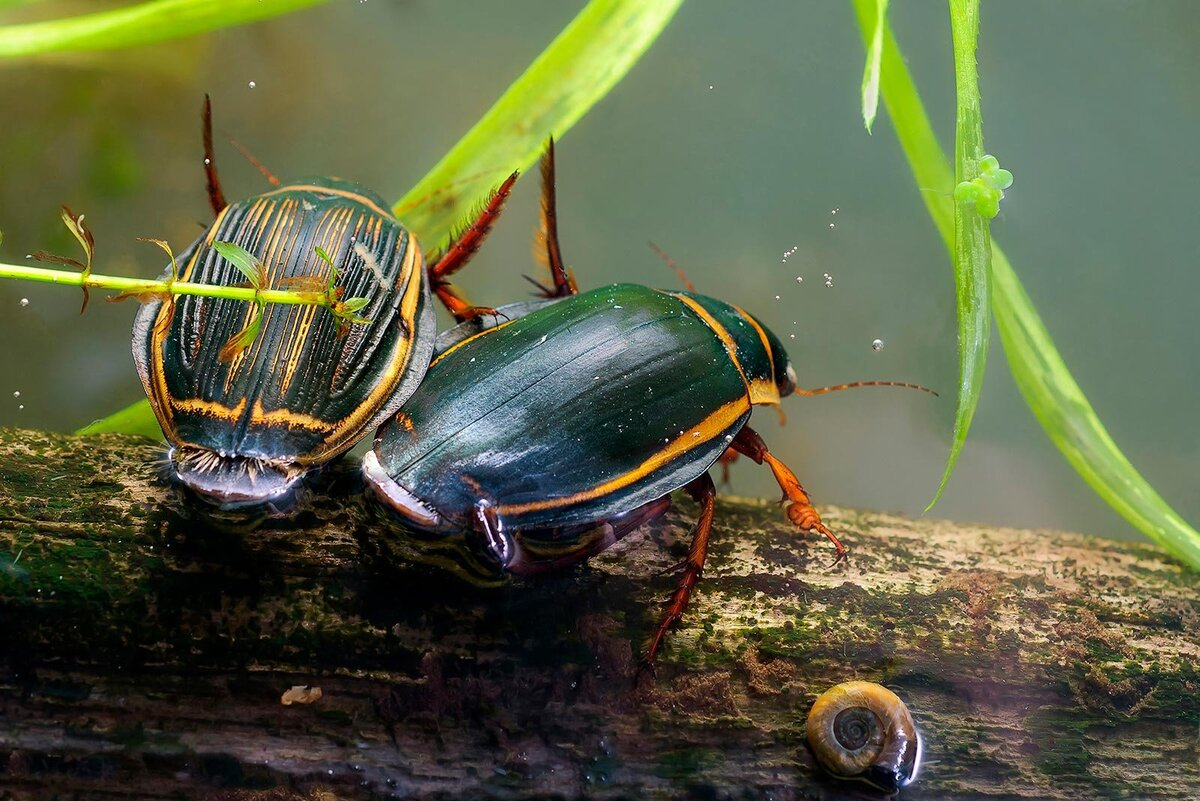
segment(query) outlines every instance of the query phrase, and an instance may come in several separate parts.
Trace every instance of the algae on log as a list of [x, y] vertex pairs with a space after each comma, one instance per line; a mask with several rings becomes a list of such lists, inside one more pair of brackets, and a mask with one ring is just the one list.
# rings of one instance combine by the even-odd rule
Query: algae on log
[[[665, 570], [685, 554], [691, 502], [578, 569], [494, 590], [471, 589], [433, 569], [404, 563], [401, 530], [359, 495], [349, 468], [332, 470], [295, 519], [241, 535], [208, 530], [155, 475], [159, 447], [139, 439], [0, 431], [0, 798], [179, 798], [558, 797], [843, 798], [853, 788], [821, 778], [802, 742], [805, 713], [819, 691], [852, 677], [885, 683], [908, 702], [924, 735], [927, 762], [905, 799], [1200, 798], [1200, 609], [1198, 580], [1154, 547], [1046, 531], [1012, 531], [823, 507], [826, 521], [852, 548], [849, 564], [833, 571], [825, 540], [795, 534], [774, 504], [720, 500], [708, 568], [682, 624], [670, 635], [654, 680], [632, 687], [636, 656], [675, 584]], [[319, 701], [283, 706], [280, 695], [295, 684], [321, 688]]]

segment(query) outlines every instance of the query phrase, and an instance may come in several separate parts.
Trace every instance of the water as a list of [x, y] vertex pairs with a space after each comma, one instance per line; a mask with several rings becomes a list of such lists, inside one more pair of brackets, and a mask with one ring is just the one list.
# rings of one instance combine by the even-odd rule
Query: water
[[[861, 130], [858, 103], [862, 50], [846, 3], [756, 6], [689, 3], [632, 74], [563, 140], [559, 149], [560, 228], [565, 254], [585, 288], [620, 279], [679, 286], [645, 242], [657, 241], [702, 290], [751, 310], [785, 338], [804, 386], [883, 378], [920, 383], [942, 391], [941, 400], [902, 390], [871, 389], [788, 402], [788, 427], [759, 412], [754, 424], [819, 501], [918, 514], [935, 489], [949, 444], [956, 376], [952, 282], [946, 258], [883, 111], [872, 136]], [[11, 262], [40, 249], [74, 255], [74, 245], [58, 221], [59, 204], [85, 212], [98, 240], [98, 271], [150, 276], [162, 270], [161, 254], [133, 237], [164, 237], [180, 250], [210, 217], [204, 195], [198, 120], [201, 94], [214, 96], [220, 168], [231, 198], [261, 192], [264, 182], [224, 141], [232, 134], [279, 175], [332, 174], [357, 179], [389, 198], [397, 198], [425, 172], [573, 15], [578, 4], [529, 0], [461, 9], [431, 2], [334, 4], [262, 25], [140, 50], [1, 65], [0, 104], [11, 122], [0, 131], [0, 256]], [[1192, 2], [1108, 3], [1082, 17], [1071, 6], [1013, 1], [986, 4], [980, 53], [987, 145], [1017, 177], [993, 226], [1082, 387], [1127, 455], [1185, 519], [1200, 521], [1194, 466], [1200, 454], [1193, 404], [1200, 386], [1192, 327], [1200, 274], [1194, 266], [1192, 180], [1200, 164], [1192, 134], [1200, 125], [1194, 40], [1200, 9]], [[21, 392], [21, 403], [0, 404], [0, 424], [72, 430], [140, 396], [128, 348], [133, 305], [94, 302], [81, 319], [78, 293], [54, 287], [0, 283], [0, 389]], [[1094, 496], [1049, 443], [1019, 397], [997, 344], [970, 442], [936, 515], [1017, 526], [1060, 527], [1119, 537], [1134, 536], [1131, 527]], [[534, 180], [520, 183], [500, 226], [462, 281], [472, 300], [493, 304], [523, 298], [537, 198]], [[952, 85], [944, 3], [910, 4], [895, 9], [893, 23], [944, 143], [952, 134]], [[770, 474], [743, 462], [733, 469], [733, 492], [773, 496]]]

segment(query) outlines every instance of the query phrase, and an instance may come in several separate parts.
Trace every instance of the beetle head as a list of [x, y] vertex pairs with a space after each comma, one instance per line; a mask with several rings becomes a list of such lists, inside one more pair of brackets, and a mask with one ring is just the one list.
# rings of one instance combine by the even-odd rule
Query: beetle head
[[286, 500], [305, 471], [287, 462], [274, 461], [252, 456], [224, 454], [205, 448], [189, 446], [175, 449], [170, 455], [176, 478], [194, 494], [204, 501], [221, 509], [233, 509], [264, 504], [274, 504]]
[[763, 330], [770, 348], [770, 355], [773, 372], [773, 379], [778, 389], [781, 398], [791, 395], [797, 387], [797, 376], [787, 353], [782, 343], [771, 330], [763, 326]]

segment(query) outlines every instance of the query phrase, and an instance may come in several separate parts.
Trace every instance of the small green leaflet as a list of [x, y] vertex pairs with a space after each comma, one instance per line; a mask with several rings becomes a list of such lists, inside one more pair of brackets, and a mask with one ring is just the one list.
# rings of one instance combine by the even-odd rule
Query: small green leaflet
[[249, 280], [252, 287], [260, 290], [265, 288], [265, 268], [255, 256], [245, 249], [234, 243], [222, 241], [214, 241], [211, 246], [224, 258], [232, 264]]

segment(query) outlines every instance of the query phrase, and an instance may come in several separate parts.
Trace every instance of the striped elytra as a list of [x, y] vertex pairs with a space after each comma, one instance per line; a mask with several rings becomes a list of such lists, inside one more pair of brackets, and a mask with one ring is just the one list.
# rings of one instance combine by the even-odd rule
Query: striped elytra
[[415, 240], [377, 196], [348, 181], [320, 178], [287, 184], [222, 209], [211, 227], [179, 257], [180, 280], [224, 286], [245, 285], [245, 276], [213, 247], [214, 242], [231, 242], [252, 254], [265, 267], [267, 288], [327, 284], [332, 267], [317, 252], [322, 249], [337, 267], [337, 285], [344, 296], [370, 299], [356, 314], [370, 321], [345, 328], [330, 310], [319, 306], [268, 304], [257, 336], [244, 350], [222, 357], [221, 348], [250, 321], [254, 303], [187, 295], [170, 304], [157, 300], [142, 306], [134, 325], [133, 352], [141, 379], [171, 450], [170, 463], [176, 477], [205, 501], [226, 509], [265, 503], [284, 496], [304, 474], [337, 457], [395, 412], [421, 381], [432, 355], [435, 323], [423, 256]]

